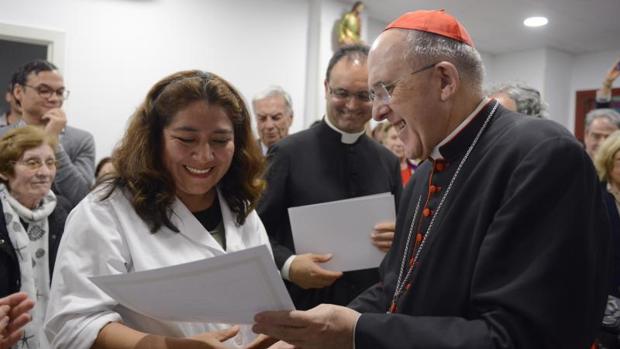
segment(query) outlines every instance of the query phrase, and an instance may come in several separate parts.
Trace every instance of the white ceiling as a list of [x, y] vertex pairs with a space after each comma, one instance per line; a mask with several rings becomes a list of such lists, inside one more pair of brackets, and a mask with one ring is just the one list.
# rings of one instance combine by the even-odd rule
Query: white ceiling
[[[443, 8], [456, 17], [465, 25], [479, 50], [488, 53], [495, 54], [548, 47], [558, 49], [573, 54], [579, 54], [620, 48], [620, 0], [433, 0], [406, 1], [402, 0], [364, 0], [368, 16], [388, 23], [404, 12], [420, 9], [434, 9]], [[524, 18], [535, 15], [548, 17], [549, 25], [539, 28], [525, 28], [522, 23]]]

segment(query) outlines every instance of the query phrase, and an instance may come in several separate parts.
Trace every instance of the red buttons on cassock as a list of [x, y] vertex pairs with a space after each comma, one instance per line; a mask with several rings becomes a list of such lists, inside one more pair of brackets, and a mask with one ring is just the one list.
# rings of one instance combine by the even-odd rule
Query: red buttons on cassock
[[441, 172], [445, 170], [445, 163], [442, 161], [436, 161], [435, 166], [435, 171], [437, 172]]
[[437, 190], [439, 190], [437, 186], [433, 185], [430, 185], [429, 189], [430, 193], [435, 193], [439, 191]]
[[424, 208], [423, 212], [423, 216], [426, 217], [427, 217], [431, 216], [432, 212], [429, 208]]
[[415, 241], [417, 245], [418, 244], [422, 241], [422, 239], [423, 237], [421, 233], [417, 233], [415, 239], [417, 240]]

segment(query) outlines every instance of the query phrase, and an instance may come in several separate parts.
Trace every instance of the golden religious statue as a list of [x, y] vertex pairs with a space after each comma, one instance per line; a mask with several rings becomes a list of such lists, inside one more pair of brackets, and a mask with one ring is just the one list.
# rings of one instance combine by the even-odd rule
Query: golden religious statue
[[364, 5], [361, 1], [357, 1], [349, 12], [345, 13], [339, 22], [338, 33], [338, 44], [341, 46], [362, 43], [361, 36], [361, 23], [360, 14], [364, 9]]

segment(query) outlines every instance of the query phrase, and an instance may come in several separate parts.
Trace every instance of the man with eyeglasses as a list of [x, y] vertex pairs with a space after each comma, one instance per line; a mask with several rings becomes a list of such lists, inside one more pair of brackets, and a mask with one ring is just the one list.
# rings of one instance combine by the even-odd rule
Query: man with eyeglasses
[[[291, 295], [297, 309], [308, 309], [322, 303], [346, 304], [365, 289], [378, 281], [377, 268], [342, 273], [321, 268], [321, 264], [329, 260], [331, 256], [310, 253], [296, 255], [295, 251], [287, 209], [292, 207], [333, 201], [379, 193], [390, 192], [398, 197], [401, 190], [400, 167], [399, 161], [389, 150], [375, 142], [365, 135], [365, 126], [371, 117], [371, 104], [368, 98], [367, 46], [355, 45], [341, 48], [335, 52], [329, 63], [324, 84], [325, 88], [326, 115], [318, 125], [285, 138], [272, 146], [268, 154], [269, 167], [266, 176], [267, 188], [258, 206], [257, 210], [271, 239], [276, 263], [287, 283]], [[385, 251], [389, 249], [393, 236], [394, 222], [378, 222], [374, 232], [359, 231], [379, 248]]]
[[289, 94], [279, 86], [270, 86], [270, 87], [254, 96], [252, 100], [252, 105], [256, 120], [256, 124], [259, 137], [258, 143], [264, 156], [266, 155], [269, 148], [278, 141], [287, 136], [293, 120], [292, 100]]
[[395, 242], [380, 266], [381, 282], [364, 292], [347, 307], [323, 304], [309, 311], [263, 312], [255, 317], [254, 331], [282, 339], [298, 348], [348, 349], [384, 348], [476, 348], [589, 348], [600, 323], [607, 295], [609, 244], [609, 225], [594, 169], [588, 156], [579, 143], [564, 127], [552, 121], [518, 114], [502, 107], [497, 101], [484, 96], [482, 90], [483, 68], [481, 58], [465, 28], [453, 17], [442, 10], [430, 11], [421, 10], [407, 13], [392, 22], [373, 44], [368, 61], [374, 120], [387, 120], [398, 129], [409, 157], [426, 159], [419, 167], [404, 192], [397, 217]]
[[58, 162], [57, 174], [52, 188], [55, 193], [66, 197], [74, 207], [89, 191], [94, 179], [95, 146], [93, 137], [89, 132], [67, 125], [67, 117], [62, 108], [63, 102], [69, 97], [69, 92], [65, 87], [63, 78], [54, 64], [44, 60], [35, 60], [20, 67], [13, 75], [11, 83], [13, 87], [13, 95], [22, 112], [21, 120], [12, 125], [0, 128], [0, 137], [10, 129], [27, 125], [41, 126], [48, 133], [60, 139], [56, 155]]

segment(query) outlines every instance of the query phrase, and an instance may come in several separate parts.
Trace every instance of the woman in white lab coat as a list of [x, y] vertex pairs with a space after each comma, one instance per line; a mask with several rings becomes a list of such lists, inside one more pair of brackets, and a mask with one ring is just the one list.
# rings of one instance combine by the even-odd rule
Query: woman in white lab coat
[[236, 327], [211, 323], [188, 323], [160, 321], [127, 309], [96, 287], [88, 278], [97, 275], [121, 274], [158, 268], [194, 261], [268, 243], [268, 237], [254, 209], [264, 185], [260, 177], [263, 166], [261, 154], [252, 135], [249, 112], [238, 92], [227, 82], [214, 74], [197, 71], [184, 71], [164, 78], [151, 89], [144, 102], [132, 117], [124, 137], [112, 156], [116, 171], [99, 182], [93, 191], [70, 214], [58, 254], [46, 322], [46, 333], [54, 348], [73, 349], [102, 348], [220, 348], [224, 339], [227, 346], [243, 347], [256, 337], [245, 325], [236, 334]]

